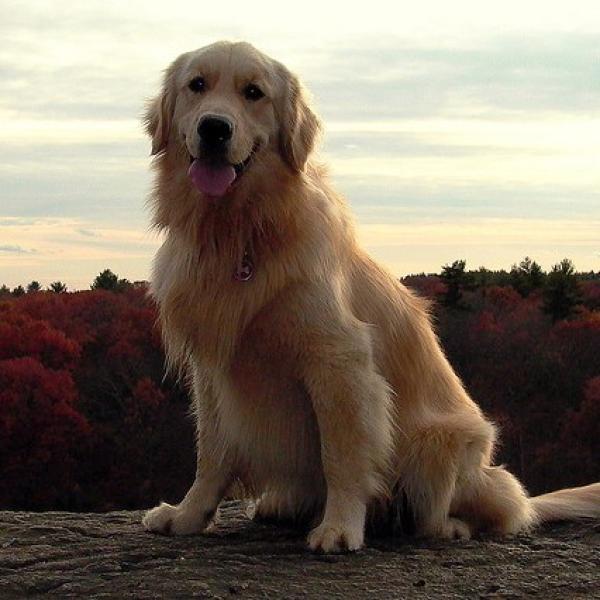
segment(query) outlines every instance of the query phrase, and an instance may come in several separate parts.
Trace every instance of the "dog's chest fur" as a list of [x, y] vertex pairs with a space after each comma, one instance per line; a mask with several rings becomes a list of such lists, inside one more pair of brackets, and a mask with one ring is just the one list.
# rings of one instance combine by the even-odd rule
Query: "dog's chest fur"
[[154, 266], [151, 291], [158, 304], [161, 324], [169, 363], [179, 368], [184, 367], [191, 358], [207, 368], [222, 368], [231, 363], [240, 339], [248, 323], [260, 308], [260, 301], [264, 301], [264, 276], [259, 273], [249, 281], [236, 281], [235, 274], [238, 261], [228, 253], [221, 257], [212, 255], [200, 256], [189, 251], [189, 246], [174, 236], [169, 236], [157, 254]]
[[215, 397], [196, 400], [216, 403], [212, 410], [219, 416], [215, 423], [226, 446], [234, 448], [245, 467], [241, 478], [250, 485], [262, 487], [309, 476], [320, 470], [318, 429], [310, 400], [301, 382], [294, 350], [286, 341], [293, 338], [286, 329], [292, 325], [283, 313], [275, 291], [283, 286], [275, 285], [266, 265], [259, 263], [254, 277], [249, 282], [237, 281], [234, 276], [235, 263], [227, 261], [218, 262], [210, 258], [205, 263], [188, 254], [187, 247], [173, 237], [166, 240], [156, 257], [152, 282], [152, 293], [158, 303], [168, 361], [172, 367], [187, 371], [188, 365], [193, 365], [193, 376], [206, 379]]

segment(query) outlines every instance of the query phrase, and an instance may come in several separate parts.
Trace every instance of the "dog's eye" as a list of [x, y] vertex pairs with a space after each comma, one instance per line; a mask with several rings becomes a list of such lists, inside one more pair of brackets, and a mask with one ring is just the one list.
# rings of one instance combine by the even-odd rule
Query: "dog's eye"
[[265, 96], [262, 90], [257, 86], [253, 84], [249, 84], [244, 88], [243, 93], [246, 99], [253, 101], [259, 100]]
[[203, 92], [205, 89], [205, 82], [203, 77], [195, 77], [190, 81], [188, 85], [189, 89], [195, 93]]

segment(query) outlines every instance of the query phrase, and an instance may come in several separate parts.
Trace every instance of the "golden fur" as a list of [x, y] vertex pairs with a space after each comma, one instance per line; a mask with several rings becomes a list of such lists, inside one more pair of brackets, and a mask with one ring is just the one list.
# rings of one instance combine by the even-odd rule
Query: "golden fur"
[[[179, 506], [163, 504], [148, 512], [143, 520], [147, 530], [186, 535], [204, 530], [222, 498], [237, 480], [258, 501], [262, 516], [305, 517], [316, 523], [308, 538], [311, 548], [325, 551], [352, 550], [362, 546], [367, 512], [376, 517], [404, 497], [411, 508], [418, 534], [447, 537], [467, 537], [477, 530], [514, 533], [547, 518], [600, 515], [600, 484], [530, 500], [519, 482], [501, 466], [492, 466], [495, 428], [483, 415], [447, 362], [432, 328], [426, 304], [359, 248], [344, 200], [330, 187], [323, 167], [309, 160], [319, 126], [298, 80], [285, 67], [246, 44], [221, 42], [180, 56], [166, 72], [163, 90], [149, 106], [146, 121], [158, 176], [153, 196], [154, 224], [167, 234], [153, 267], [152, 292], [158, 304], [169, 364], [190, 378], [197, 421], [198, 465], [195, 483]], [[203, 197], [185, 174], [198, 145], [196, 130], [200, 117], [209, 113], [225, 115], [235, 124], [228, 157], [232, 164], [245, 160], [256, 143], [259, 147], [248, 168], [222, 199]], [[246, 252], [252, 257], [256, 272], [249, 282], [238, 281], [232, 276]], [[266, 97], [250, 103], [240, 91], [250, 82], [260, 86]], [[206, 79], [207, 91], [197, 95], [188, 89], [188, 81], [200, 74]]]

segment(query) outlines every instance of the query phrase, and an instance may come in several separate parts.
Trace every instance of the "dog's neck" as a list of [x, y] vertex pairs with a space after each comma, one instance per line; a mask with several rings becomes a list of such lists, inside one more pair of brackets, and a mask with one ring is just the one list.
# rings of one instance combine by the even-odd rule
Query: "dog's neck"
[[158, 174], [153, 204], [153, 225], [159, 230], [186, 240], [189, 246], [195, 248], [199, 256], [219, 257], [224, 261], [239, 265], [245, 254], [249, 253], [253, 260], [276, 252], [284, 246], [288, 246], [293, 239], [303, 207], [301, 197], [305, 186], [304, 177], [300, 174], [287, 173], [282, 177], [280, 172], [277, 178], [265, 178], [259, 181], [254, 180], [251, 186], [240, 186], [222, 198], [205, 198], [191, 184], [184, 170], [169, 155], [160, 156], [156, 165]]
[[[353, 225], [344, 200], [326, 183], [326, 174], [319, 164], [309, 163], [306, 172], [296, 173], [286, 168], [274, 158], [265, 173], [273, 174], [246, 180], [230, 194], [219, 199], [205, 199], [190, 183], [184, 167], [180, 167], [176, 157], [165, 154], [155, 163], [158, 174], [154, 199], [154, 225], [169, 236], [173, 236], [182, 242], [181, 246], [189, 249], [189, 265], [193, 270], [198, 262], [208, 264], [235, 279], [235, 273], [243, 269], [244, 257], [249, 256], [255, 276], [271, 261], [283, 266], [289, 274], [304, 271], [312, 277], [328, 257], [327, 249], [337, 245], [331, 234], [337, 232], [347, 239], [345, 244], [352, 245], [354, 240]], [[320, 248], [320, 252], [315, 254], [315, 248]], [[339, 256], [330, 260], [340, 260]]]

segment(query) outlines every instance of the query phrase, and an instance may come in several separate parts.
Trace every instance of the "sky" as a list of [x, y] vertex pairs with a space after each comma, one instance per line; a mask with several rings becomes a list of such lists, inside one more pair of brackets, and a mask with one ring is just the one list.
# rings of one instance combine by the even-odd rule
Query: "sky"
[[72, 289], [85, 289], [105, 267], [133, 281], [148, 279], [152, 256], [162, 240], [151, 230], [145, 202], [151, 185], [150, 145], [139, 122], [145, 100], [157, 93], [163, 69], [179, 54], [221, 39], [246, 40], [289, 66], [305, 81], [325, 127], [319, 155], [329, 163], [332, 180], [353, 207], [360, 241], [396, 275], [435, 271], [457, 259], [466, 259], [468, 268], [509, 268], [528, 254], [547, 269], [567, 256], [579, 270], [600, 270], [600, 1], [472, 1], [370, 2], [355, 3], [305, 0], [295, 5], [289, 2], [138, 1], [0, 1], [0, 286], [62, 280]]

